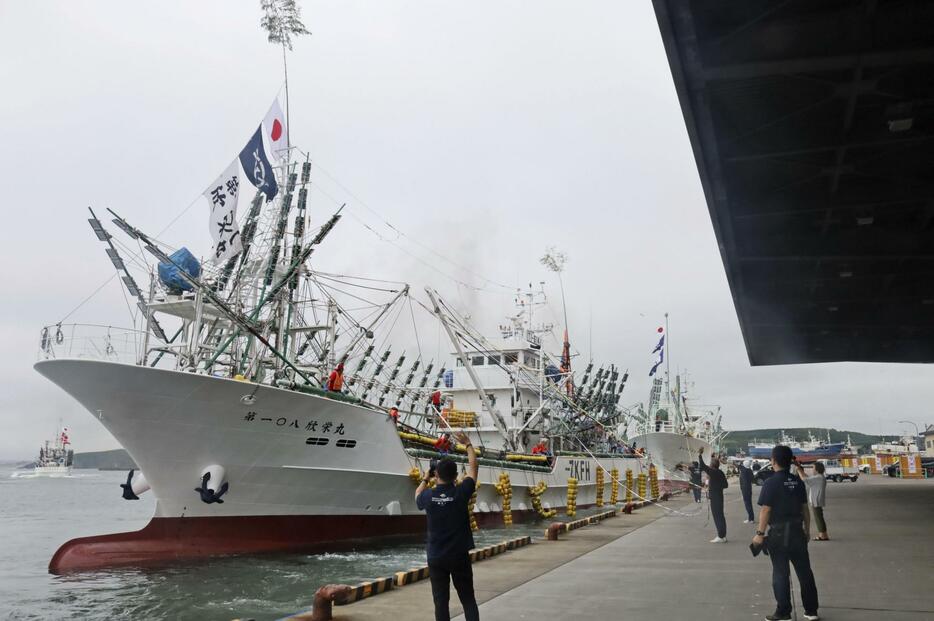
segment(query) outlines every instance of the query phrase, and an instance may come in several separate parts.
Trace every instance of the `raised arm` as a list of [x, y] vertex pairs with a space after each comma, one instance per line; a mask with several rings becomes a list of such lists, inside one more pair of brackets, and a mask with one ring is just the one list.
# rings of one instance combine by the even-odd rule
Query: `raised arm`
[[701, 470], [709, 475], [711, 474], [712, 470], [705, 464], [702, 456], [704, 450], [702, 446], [698, 453], [698, 463]]
[[[434, 470], [430, 469], [426, 475], [420, 482], [415, 492], [415, 497], [417, 502], [420, 496], [429, 486], [434, 475]], [[419, 507], [420, 509], [423, 507]]]
[[462, 431], [454, 435], [456, 441], [464, 445], [466, 448], [468, 459], [468, 469], [466, 476], [476, 481], [478, 480], [478, 472], [479, 468], [476, 453], [468, 435]]

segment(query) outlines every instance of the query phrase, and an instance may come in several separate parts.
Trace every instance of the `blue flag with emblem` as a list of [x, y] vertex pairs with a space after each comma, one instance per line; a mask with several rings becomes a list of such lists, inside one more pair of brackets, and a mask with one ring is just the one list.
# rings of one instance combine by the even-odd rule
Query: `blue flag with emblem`
[[654, 376], [657, 371], [658, 367], [663, 363], [664, 359], [664, 350], [662, 350], [658, 353], [660, 353], [659, 358], [651, 369], [649, 373], [650, 377]]
[[256, 188], [265, 194], [267, 202], [272, 200], [278, 194], [278, 186], [263, 143], [262, 134], [262, 125], [260, 125], [240, 154], [239, 160], [246, 177]]

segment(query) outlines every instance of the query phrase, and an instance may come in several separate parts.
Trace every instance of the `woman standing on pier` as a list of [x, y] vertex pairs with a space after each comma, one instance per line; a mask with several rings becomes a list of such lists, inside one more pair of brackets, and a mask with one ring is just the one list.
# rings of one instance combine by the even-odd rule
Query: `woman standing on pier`
[[819, 461], [814, 463], [815, 475], [807, 476], [803, 468], [799, 463], [795, 462], [797, 473], [806, 486], [807, 490], [808, 500], [813, 512], [815, 523], [818, 533], [814, 540], [817, 541], [827, 541], [829, 538], [823, 512], [825, 501], [826, 479], [825, 474], [825, 465]]

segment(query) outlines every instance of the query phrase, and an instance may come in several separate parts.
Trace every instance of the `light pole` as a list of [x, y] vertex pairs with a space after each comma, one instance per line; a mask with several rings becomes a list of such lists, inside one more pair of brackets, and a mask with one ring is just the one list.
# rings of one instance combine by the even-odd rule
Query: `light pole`
[[[918, 425], [912, 421], [903, 420], [901, 421], [897, 421], [898, 423], [903, 424], [911, 424], [915, 427], [916, 431], [915, 441], [916, 445], [920, 436], [920, 430]], [[910, 451], [910, 445], [908, 448], [909, 448]]]

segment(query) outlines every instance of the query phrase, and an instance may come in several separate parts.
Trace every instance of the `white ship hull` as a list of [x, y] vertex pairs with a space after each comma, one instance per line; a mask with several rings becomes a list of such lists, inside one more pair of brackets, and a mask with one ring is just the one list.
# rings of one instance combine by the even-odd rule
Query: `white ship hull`
[[[75, 540], [60, 548], [49, 569], [58, 571], [219, 554], [262, 551], [324, 549], [343, 541], [421, 532], [425, 525], [414, 501], [415, 484], [408, 473], [414, 466], [427, 471], [427, 460], [414, 458], [405, 450], [393, 423], [386, 415], [363, 406], [317, 395], [204, 375], [92, 360], [47, 360], [36, 363], [36, 369], [75, 398], [111, 432], [140, 467], [157, 500], [154, 519], [143, 531]], [[542, 498], [544, 509], [566, 505], [568, 477], [579, 479], [578, 507], [596, 503], [596, 468], [618, 469], [622, 481], [628, 468], [638, 477], [645, 460], [621, 457], [598, 460], [590, 457], [557, 457], [550, 473], [507, 468], [513, 489], [512, 508], [518, 517], [535, 515], [527, 489], [544, 480], [548, 487]], [[480, 519], [501, 520], [501, 498], [492, 486], [504, 469], [482, 466], [475, 512]], [[212, 466], [222, 466], [229, 488], [221, 503], [203, 503], [198, 492], [203, 471]], [[605, 477], [604, 501], [610, 498], [610, 476]]]
[[71, 474], [72, 466], [62, 466], [57, 465], [53, 466], [37, 466], [33, 469], [36, 476], [57, 478], [62, 477], [66, 477]]
[[636, 446], [645, 450], [647, 460], [661, 470], [660, 477], [674, 481], [689, 481], [689, 476], [687, 470], [692, 461], [696, 461], [700, 449], [704, 448], [705, 459], [709, 460], [709, 456], [712, 450], [711, 445], [704, 440], [683, 434], [667, 432], [655, 432], [637, 436], [632, 439]]

